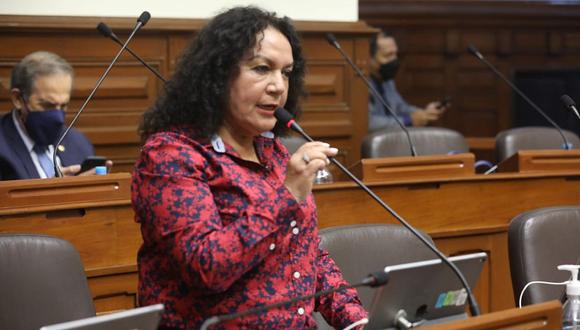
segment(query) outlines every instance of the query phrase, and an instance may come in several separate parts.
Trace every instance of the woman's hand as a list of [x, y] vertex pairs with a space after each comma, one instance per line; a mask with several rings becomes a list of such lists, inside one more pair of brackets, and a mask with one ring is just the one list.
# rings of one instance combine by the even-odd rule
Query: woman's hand
[[299, 202], [305, 200], [311, 192], [316, 172], [326, 167], [331, 162], [328, 158], [337, 154], [338, 149], [330, 147], [329, 144], [322, 142], [307, 142], [300, 147], [291, 157], [287, 166], [287, 175], [285, 181], [285, 185], [290, 192]]

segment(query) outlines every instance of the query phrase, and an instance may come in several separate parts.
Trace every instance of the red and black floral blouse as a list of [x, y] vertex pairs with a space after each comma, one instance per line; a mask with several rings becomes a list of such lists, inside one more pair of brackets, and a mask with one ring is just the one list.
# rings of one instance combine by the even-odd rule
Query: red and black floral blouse
[[[318, 239], [316, 207], [312, 193], [306, 201], [298, 203], [283, 184], [289, 154], [279, 140], [265, 134], [254, 139], [260, 164], [244, 160], [217, 136], [211, 139], [196, 137], [195, 131], [185, 128], [177, 128], [170, 132], [157, 133], [149, 138], [143, 148], [132, 178], [132, 200], [137, 222], [141, 224], [143, 243], [138, 255], [139, 275], [139, 303], [144, 306], [159, 303], [166, 305], [160, 326], [171, 328], [198, 329], [205, 319], [215, 315], [232, 313], [305, 295], [346, 284], [338, 268], [326, 252], [318, 249]], [[367, 316], [353, 288], [330, 295], [280, 308], [256, 315], [250, 315], [216, 325], [215, 329], [311, 329], [317, 327], [311, 313], [318, 310], [333, 327], [342, 328]]]

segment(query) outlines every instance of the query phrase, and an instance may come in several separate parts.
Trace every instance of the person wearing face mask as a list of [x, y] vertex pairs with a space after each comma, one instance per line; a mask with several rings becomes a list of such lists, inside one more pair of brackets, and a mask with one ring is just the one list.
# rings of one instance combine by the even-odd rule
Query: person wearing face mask
[[[407, 126], [425, 126], [438, 119], [447, 108], [439, 102], [431, 102], [424, 108], [419, 108], [407, 103], [399, 93], [396, 87], [394, 79], [398, 71], [400, 65], [398, 57], [398, 48], [395, 40], [393, 37], [382, 31], [375, 36], [370, 42], [370, 67], [371, 81], [377, 90], [403, 123]], [[376, 100], [371, 93], [368, 108], [369, 114], [368, 123], [370, 132], [389, 127], [398, 127], [396, 120], [384, 107], [379, 100]]]
[[[12, 70], [10, 94], [14, 109], [0, 118], [0, 180], [8, 180], [42, 178], [49, 178], [55, 176], [52, 160], [54, 145], [64, 130], [65, 112], [70, 99], [73, 77], [73, 70], [70, 64], [56, 54], [43, 51], [39, 51], [30, 54], [23, 58]], [[94, 155], [94, 148], [87, 138], [81, 133], [72, 129], [62, 143], [57, 147], [57, 162], [63, 175], [76, 175], [80, 170], [80, 163], [88, 156]]]

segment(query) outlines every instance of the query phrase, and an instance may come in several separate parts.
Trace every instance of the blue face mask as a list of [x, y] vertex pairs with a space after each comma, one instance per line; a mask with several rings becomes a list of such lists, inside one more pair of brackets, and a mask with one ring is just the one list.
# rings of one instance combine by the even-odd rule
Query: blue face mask
[[61, 132], [64, 124], [64, 117], [65, 119], [64, 111], [58, 109], [54, 110], [34, 111], [29, 111], [24, 125], [26, 128], [29, 135], [36, 144], [43, 146], [47, 146], [56, 143], [56, 140]]

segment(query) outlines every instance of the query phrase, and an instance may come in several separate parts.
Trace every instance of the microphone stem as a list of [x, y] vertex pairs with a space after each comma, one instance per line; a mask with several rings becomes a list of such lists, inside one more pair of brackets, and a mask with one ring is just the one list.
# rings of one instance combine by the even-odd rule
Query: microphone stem
[[[479, 307], [474, 297], [471, 289], [464, 276], [454, 264], [448, 260], [446, 256], [442, 253], [424, 237], [412, 226], [408, 223], [369, 188], [337, 160], [333, 157], [329, 157], [330, 161], [335, 165], [378, 203], [399, 222], [421, 241], [426, 246], [439, 258], [450, 267], [459, 279], [461, 283], [466, 289], [469, 301], [471, 316], [476, 316], [480, 315]], [[293, 128], [308, 141], [313, 142], [313, 139], [296, 124]]]
[[574, 106], [572, 106], [572, 110], [576, 116], [577, 117], [580, 119], [580, 115], [576, 107]]
[[104, 73], [97, 82], [95, 86], [92, 91], [71, 121], [71, 122], [67, 127], [65, 131], [61, 136], [58, 141], [55, 145], [53, 152], [53, 162], [55, 173], [58, 177], [62, 177], [62, 173], [58, 167], [56, 163], [56, 154], [58, 147], [62, 142], [64, 138], [75, 124], [79, 117], [82, 112], [94, 95], [112, 68], [115, 63], [121, 55], [123, 51], [134, 36], [143, 24], [141, 21], [138, 21], [135, 27], [132, 32], [123, 46], [118, 52]]
[[149, 65], [138, 55], [131, 50], [131, 48], [127, 47], [126, 50], [132, 55], [136, 58], [143, 64], [163, 82], [166, 84], [167, 82], [165, 78], [161, 76], [161, 74], [156, 70]]
[[530, 99], [517, 87], [498, 70], [482, 55], [478, 52], [474, 55], [478, 58], [485, 64], [498, 76], [503, 80], [521, 97], [538, 113], [544, 117], [550, 124], [556, 128], [558, 132], [561, 136], [564, 142], [564, 149], [568, 150], [571, 149], [570, 144], [559, 126], [548, 116]]
[[375, 88], [366, 77], [362, 71], [354, 64], [350, 58], [342, 49], [338, 43], [333, 42], [334, 47], [337, 49], [355, 71], [357, 75], [361, 77], [366, 84], [376, 100], [378, 100], [383, 106], [391, 115], [402, 129], [406, 135], [410, 148], [412, 156], [416, 156], [418, 155], [409, 133], [404, 124], [398, 117], [394, 111], [385, 101]]
[[[139, 55], [132, 51], [132, 49], [126, 46], [126, 50], [139, 61], [153, 73], [162, 81], [166, 84], [167, 82], [165, 78], [156, 70], [144, 61]], [[111, 36], [112, 40], [122, 46], [123, 44], [118, 38]]]

